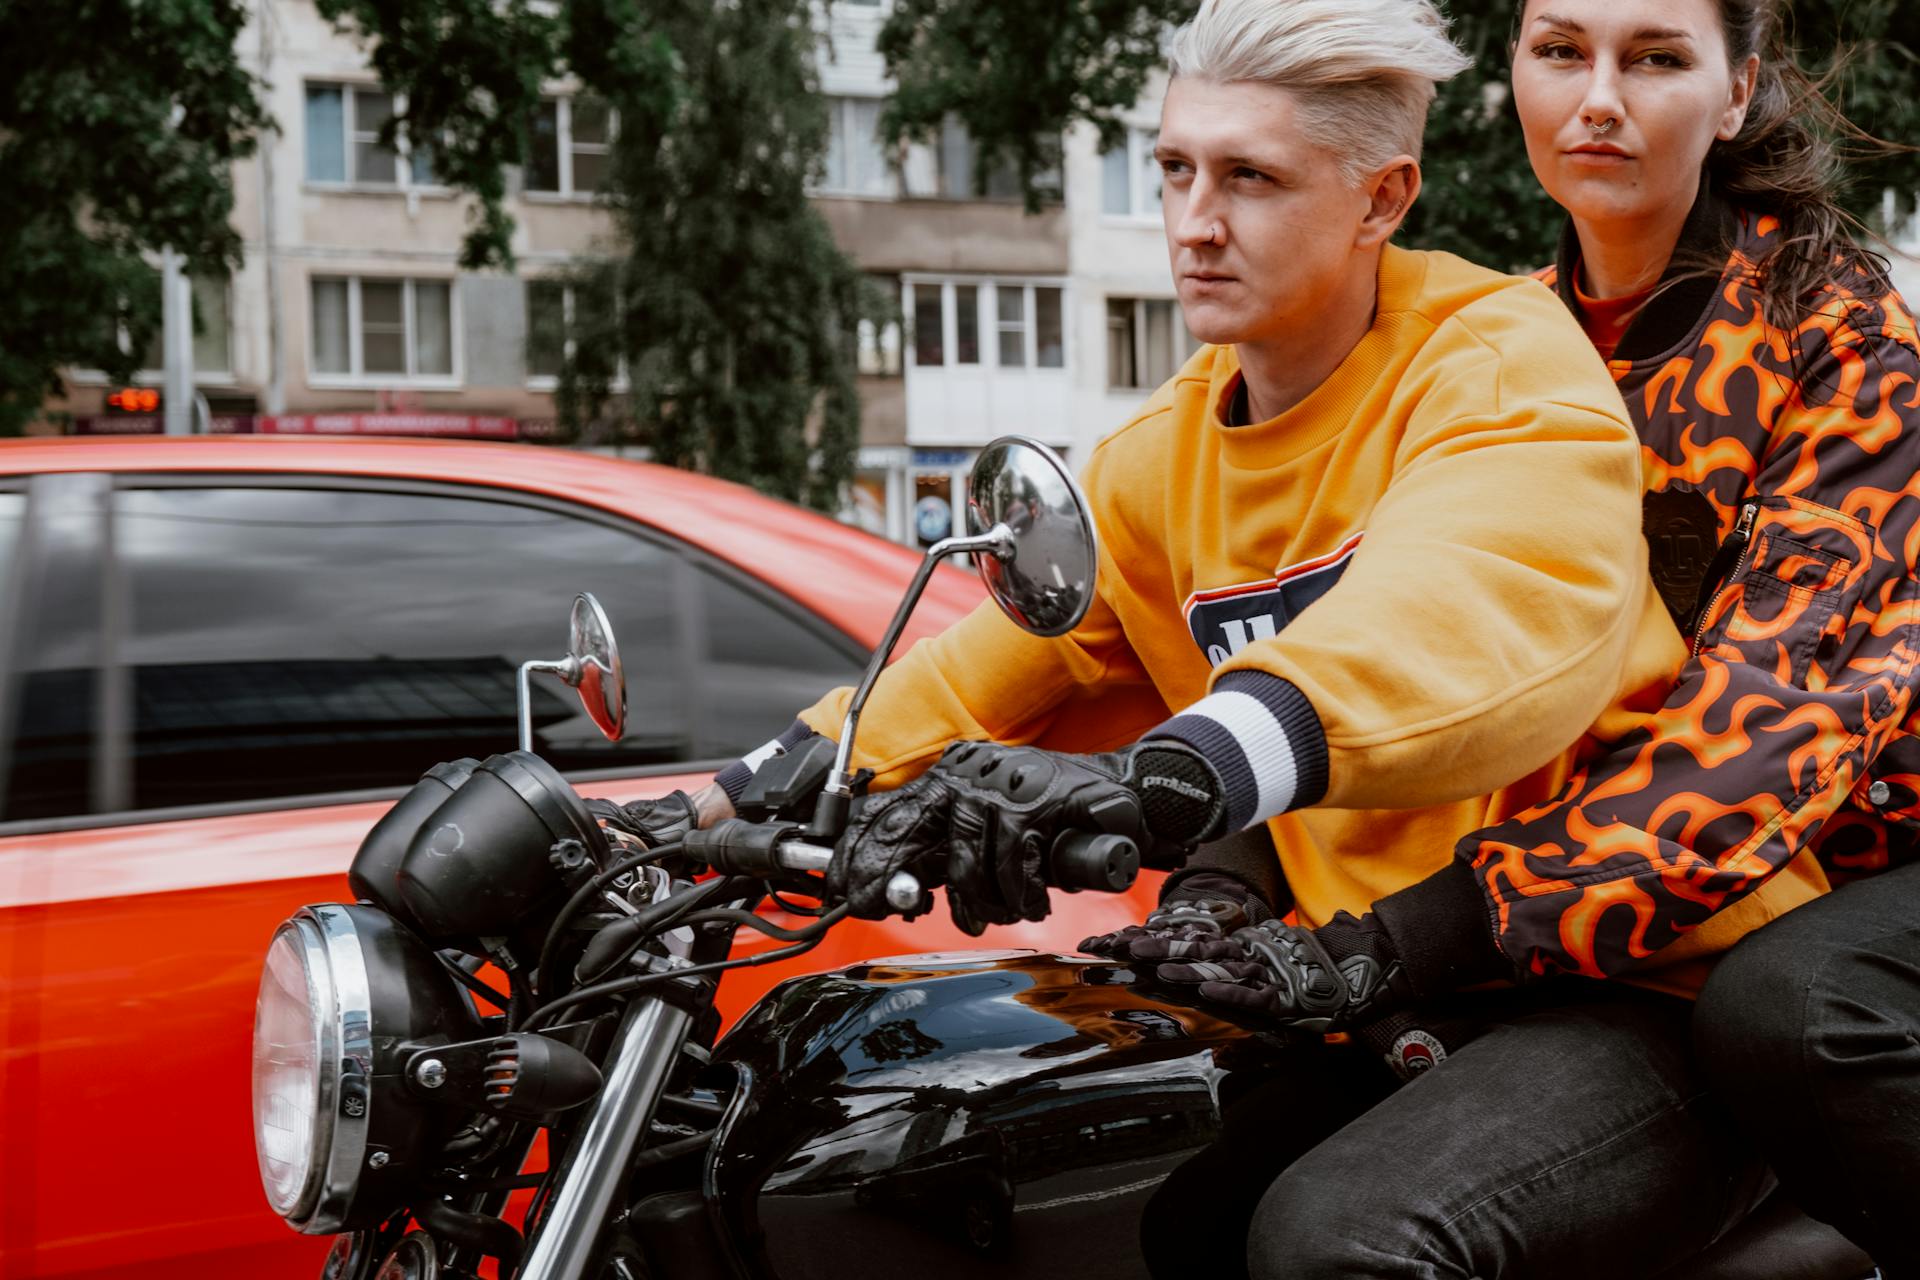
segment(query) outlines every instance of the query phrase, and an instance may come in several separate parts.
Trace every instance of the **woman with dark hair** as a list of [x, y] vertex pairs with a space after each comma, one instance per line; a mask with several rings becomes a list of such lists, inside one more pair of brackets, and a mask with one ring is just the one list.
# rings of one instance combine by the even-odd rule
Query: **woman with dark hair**
[[[1868, 1250], [1890, 1278], [1920, 1272], [1920, 738], [1915, 737], [1920, 666], [1920, 346], [1911, 314], [1833, 196], [1841, 165], [1834, 138], [1864, 139], [1798, 70], [1781, 37], [1781, 0], [1523, 0], [1515, 24], [1513, 92], [1536, 177], [1568, 214], [1556, 265], [1543, 273], [1605, 357], [1641, 437], [1652, 573], [1691, 650], [1665, 703], [1622, 718], [1555, 798], [1458, 841], [1451, 865], [1354, 920], [1310, 930], [1273, 921], [1225, 937], [1214, 921], [1264, 918], [1273, 875], [1254, 862], [1187, 866], [1145, 928], [1088, 942], [1286, 1024], [1326, 1022], [1322, 1003], [1367, 972], [1371, 1014], [1401, 1002], [1400, 1029], [1432, 1016], [1448, 991], [1489, 978], [1615, 978], [1692, 995], [1729, 941], [1796, 906], [1736, 948], [1705, 988], [1694, 1020], [1700, 1066], [1799, 1203]], [[1577, 1099], [1579, 1063], [1542, 1098]]]
[[1695, 1011], [1700, 1064], [1797, 1202], [1872, 1254], [1887, 1277], [1920, 1275], [1920, 992], [1920, 741], [1913, 737], [1920, 615], [1920, 354], [1913, 317], [1834, 199], [1841, 169], [1834, 139], [1863, 138], [1794, 65], [1776, 0], [1529, 0], [1516, 33], [1513, 88], [1535, 174], [1570, 217], [1550, 280], [1607, 358], [1643, 440], [1652, 569], [1695, 653], [1661, 712], [1590, 765], [1556, 803], [1461, 843], [1505, 955], [1524, 971], [1623, 974], [1656, 950], [1686, 948], [1740, 915], [1751, 891], [1774, 874], [1823, 875], [1837, 889], [1745, 939], [1716, 969]]

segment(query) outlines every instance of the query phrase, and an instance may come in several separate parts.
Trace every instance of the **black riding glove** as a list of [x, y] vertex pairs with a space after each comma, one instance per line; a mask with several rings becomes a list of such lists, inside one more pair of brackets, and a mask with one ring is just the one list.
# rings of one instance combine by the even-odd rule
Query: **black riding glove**
[[946, 883], [955, 924], [975, 937], [988, 925], [1043, 919], [1049, 910], [1045, 870], [1056, 840], [1067, 833], [1120, 834], [1136, 842], [1147, 865], [1174, 866], [1223, 822], [1225, 805], [1216, 773], [1196, 751], [1175, 740], [1155, 740], [1101, 755], [1078, 755], [976, 742], [954, 743], [925, 775], [894, 792], [871, 799], [847, 831], [829, 873], [829, 888], [847, 899], [854, 915], [875, 918], [887, 914], [884, 892], [887, 880], [902, 869], [918, 876], [923, 887]]
[[1217, 942], [1239, 929], [1271, 918], [1274, 914], [1268, 904], [1239, 877], [1219, 871], [1189, 870], [1166, 890], [1157, 908], [1140, 925], [1130, 925], [1116, 932], [1085, 938], [1078, 947], [1086, 953], [1144, 967], [1199, 956], [1202, 944]]
[[609, 826], [638, 838], [649, 847], [678, 842], [699, 826], [698, 813], [693, 800], [685, 791], [676, 790], [664, 796], [620, 805], [599, 798], [587, 801], [590, 812]]
[[1374, 913], [1358, 918], [1341, 911], [1326, 925], [1313, 931], [1270, 918], [1219, 938], [1191, 940], [1184, 959], [1159, 965], [1156, 977], [1169, 983], [1196, 984], [1200, 998], [1264, 1016], [1281, 1025], [1311, 1032], [1335, 1031], [1363, 1025], [1411, 1002], [1415, 994], [1402, 962]]

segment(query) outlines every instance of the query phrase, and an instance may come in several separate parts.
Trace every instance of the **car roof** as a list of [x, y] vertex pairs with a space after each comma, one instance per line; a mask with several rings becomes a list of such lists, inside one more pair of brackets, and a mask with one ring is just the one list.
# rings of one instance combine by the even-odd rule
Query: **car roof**
[[[913, 551], [798, 506], [770, 498], [743, 486], [674, 468], [550, 446], [422, 439], [307, 437], [65, 437], [0, 440], [0, 476], [55, 472], [326, 475], [422, 480], [535, 494], [589, 506], [654, 527], [722, 559], [805, 605], [866, 646], [877, 645], [897, 599], [922, 557]], [[935, 632], [977, 604], [984, 592], [973, 576], [944, 566], [933, 575], [908, 636]]]

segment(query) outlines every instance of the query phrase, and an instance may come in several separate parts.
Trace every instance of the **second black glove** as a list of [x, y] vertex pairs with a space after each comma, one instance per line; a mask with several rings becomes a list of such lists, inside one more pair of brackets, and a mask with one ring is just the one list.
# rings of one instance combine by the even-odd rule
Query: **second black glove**
[[1101, 755], [1078, 755], [984, 743], [954, 744], [933, 770], [952, 791], [947, 868], [950, 907], [957, 925], [975, 937], [988, 925], [1043, 919], [1048, 911], [1047, 860], [1060, 837], [1069, 833], [1118, 834], [1135, 841], [1147, 866], [1179, 866], [1197, 842], [1216, 833], [1225, 816], [1220, 782], [1209, 764], [1184, 742], [1154, 739]]

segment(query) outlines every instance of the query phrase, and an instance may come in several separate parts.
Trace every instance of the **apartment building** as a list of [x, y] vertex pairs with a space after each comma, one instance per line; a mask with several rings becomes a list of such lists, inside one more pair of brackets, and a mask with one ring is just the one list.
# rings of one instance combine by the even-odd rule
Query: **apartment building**
[[[460, 272], [457, 262], [468, 202], [436, 180], [430, 150], [379, 146], [378, 127], [398, 105], [373, 74], [361, 47], [320, 18], [310, 0], [262, 0], [241, 52], [266, 83], [279, 132], [262, 136], [259, 155], [236, 166], [236, 219], [246, 260], [231, 280], [195, 280], [195, 382], [215, 430], [416, 432], [535, 439], [553, 435], [553, 393], [574, 301], [556, 275], [613, 231], [596, 200], [616, 122], [605, 109], [557, 84], [535, 120], [535, 154], [511, 182], [517, 266], [512, 274]], [[829, 156], [815, 200], [841, 246], [899, 300], [902, 322], [862, 335], [859, 384], [864, 410], [863, 441], [847, 517], [900, 542], [929, 544], [958, 526], [965, 477], [981, 444], [1014, 431], [1062, 448], [1077, 465], [1101, 437], [1125, 422], [1194, 348], [1176, 305], [1160, 220], [1159, 172], [1151, 157], [1163, 84], [1150, 85], [1117, 147], [1104, 149], [1092, 128], [1070, 130], [1044, 208], [1029, 216], [1010, 173], [991, 173], [984, 195], [973, 190], [974, 144], [956, 123], [930, 145], [884, 148], [877, 127], [889, 85], [874, 43], [888, 0], [837, 0], [819, 65], [832, 116]], [[65, 408], [78, 431], [157, 429], [158, 422], [107, 413], [105, 378], [80, 372]], [[1920, 296], [1920, 264], [1898, 263], [1910, 296]], [[157, 352], [141, 382], [160, 384]]]

